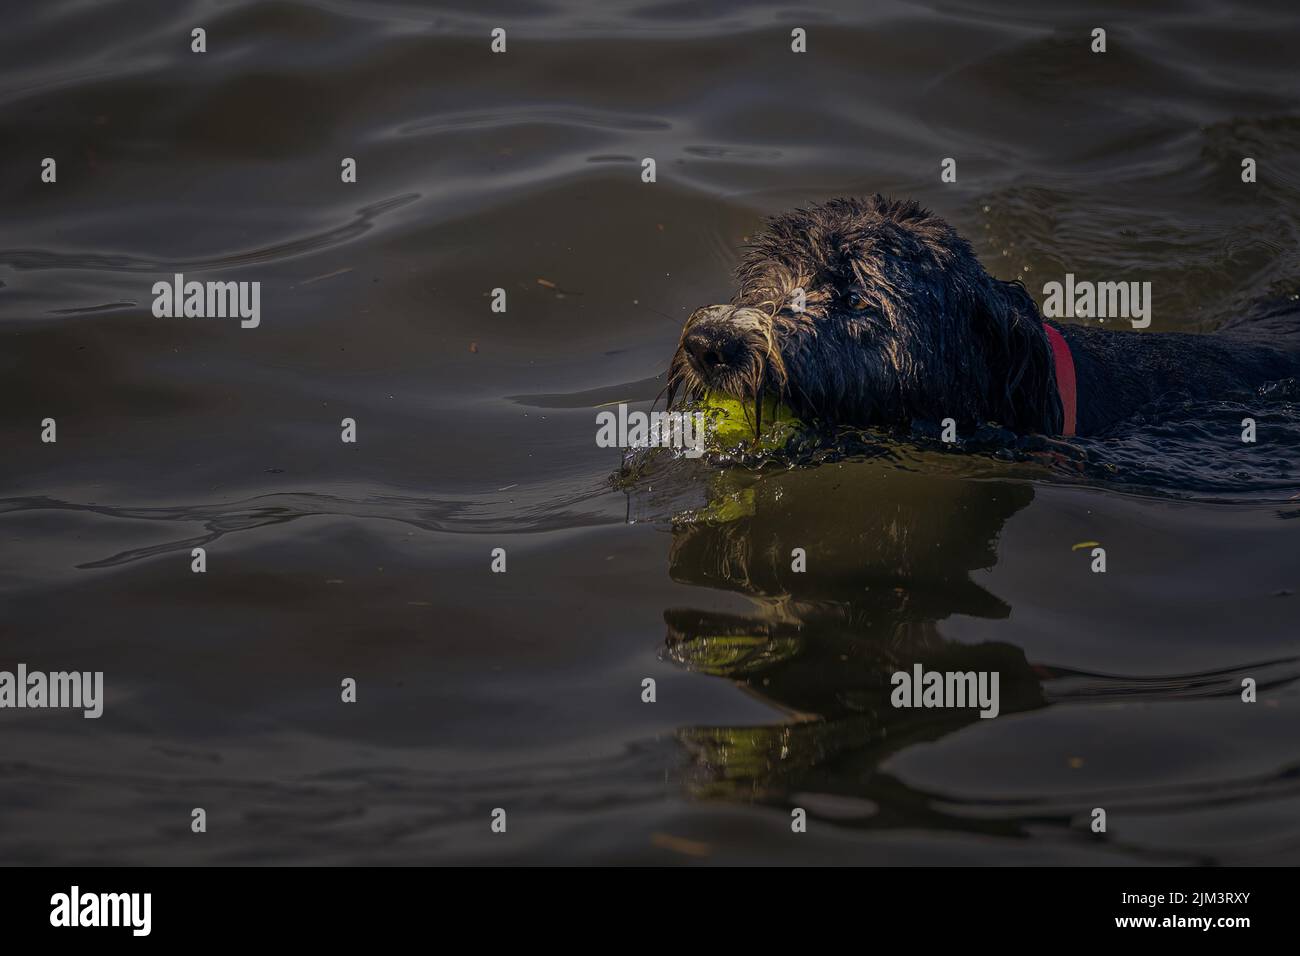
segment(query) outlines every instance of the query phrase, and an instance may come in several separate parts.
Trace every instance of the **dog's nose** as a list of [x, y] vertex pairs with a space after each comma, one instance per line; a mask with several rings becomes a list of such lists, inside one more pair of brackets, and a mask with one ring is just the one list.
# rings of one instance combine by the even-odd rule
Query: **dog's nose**
[[742, 345], [735, 336], [716, 326], [702, 326], [688, 333], [683, 343], [683, 347], [691, 361], [701, 373], [710, 374], [736, 363]]
[[697, 331], [689, 334], [684, 343], [684, 347], [688, 355], [695, 364], [702, 369], [711, 370], [724, 364], [721, 352], [716, 346], [712, 336]]

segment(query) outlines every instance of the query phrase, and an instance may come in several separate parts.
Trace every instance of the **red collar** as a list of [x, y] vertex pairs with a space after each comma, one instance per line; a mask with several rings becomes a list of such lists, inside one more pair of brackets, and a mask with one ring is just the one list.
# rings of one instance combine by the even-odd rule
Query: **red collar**
[[1044, 322], [1043, 326], [1051, 348], [1055, 366], [1055, 377], [1063, 411], [1062, 435], [1071, 436], [1076, 432], [1077, 393], [1075, 369], [1070, 349], [1061, 333], [1052, 326]]

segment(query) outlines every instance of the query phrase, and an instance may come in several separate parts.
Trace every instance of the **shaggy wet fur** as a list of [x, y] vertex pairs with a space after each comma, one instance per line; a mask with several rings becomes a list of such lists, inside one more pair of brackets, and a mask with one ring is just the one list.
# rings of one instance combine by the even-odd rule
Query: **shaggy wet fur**
[[[763, 394], [779, 395], [801, 419], [825, 426], [901, 425], [954, 418], [963, 431], [992, 421], [1021, 433], [1060, 434], [1063, 416], [1052, 357], [1039, 310], [1022, 283], [996, 280], [985, 271], [968, 243], [948, 224], [913, 201], [894, 201], [878, 195], [865, 199], [840, 199], [775, 217], [749, 247], [736, 273], [739, 289], [730, 304], [707, 306], [690, 315], [670, 367], [667, 391], [670, 406], [678, 397], [699, 398], [710, 389], [761, 405]], [[1218, 335], [1150, 334], [1061, 326], [1075, 358], [1078, 381], [1078, 432], [1097, 432], [1173, 388], [1204, 395], [1300, 373], [1295, 352]]]

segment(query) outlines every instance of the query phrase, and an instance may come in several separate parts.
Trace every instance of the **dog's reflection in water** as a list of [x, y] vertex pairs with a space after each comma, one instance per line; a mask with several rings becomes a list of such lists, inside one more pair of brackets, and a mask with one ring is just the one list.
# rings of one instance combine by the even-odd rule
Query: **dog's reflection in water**
[[[1046, 705], [1039, 676], [1019, 648], [1003, 643], [961, 644], [944, 639], [937, 624], [952, 615], [1005, 618], [1011, 608], [972, 580], [971, 573], [995, 565], [997, 537], [1007, 519], [1032, 501], [1033, 489], [1023, 484], [950, 481], [848, 465], [838, 469], [795, 470], [741, 486], [743, 480], [720, 474], [712, 507], [674, 526], [670, 575], [680, 582], [746, 593], [758, 607], [751, 616], [678, 608], [666, 610], [668, 657], [693, 671], [729, 679], [788, 713], [788, 719], [767, 726], [686, 728], [678, 733], [691, 759], [686, 782], [694, 796], [747, 800], [794, 806], [801, 795], [819, 794], [876, 826], [904, 819], [915, 826], [936, 815], [923, 798], [878, 769], [883, 759], [915, 742], [937, 739], [980, 719], [978, 708], [899, 709], [891, 705], [891, 675], [922, 663], [927, 671], [998, 672], [1002, 715]], [[792, 570], [795, 548], [806, 551], [806, 571]], [[962, 822], [995, 831], [1008, 824]]]

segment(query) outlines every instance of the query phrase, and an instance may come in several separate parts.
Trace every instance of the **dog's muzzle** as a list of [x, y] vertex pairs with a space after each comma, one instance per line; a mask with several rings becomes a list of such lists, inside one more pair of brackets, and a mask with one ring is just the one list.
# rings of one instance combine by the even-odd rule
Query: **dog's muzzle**
[[711, 384], [747, 366], [753, 353], [756, 336], [760, 332], [762, 313], [750, 309], [719, 305], [698, 310], [692, 317], [682, 340], [681, 347], [692, 368], [704, 383]]

